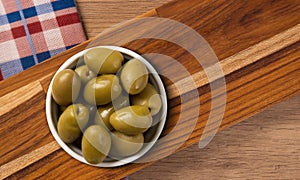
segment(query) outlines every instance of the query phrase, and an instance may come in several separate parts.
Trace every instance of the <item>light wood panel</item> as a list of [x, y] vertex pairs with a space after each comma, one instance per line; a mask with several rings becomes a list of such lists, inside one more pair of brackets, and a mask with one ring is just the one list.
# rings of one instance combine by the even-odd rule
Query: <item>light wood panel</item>
[[144, 13], [160, 6], [172, 0], [76, 0], [77, 6], [80, 13], [84, 28], [89, 39], [90, 38], [95, 37], [104, 30], [113, 26], [117, 24], [133, 18]]

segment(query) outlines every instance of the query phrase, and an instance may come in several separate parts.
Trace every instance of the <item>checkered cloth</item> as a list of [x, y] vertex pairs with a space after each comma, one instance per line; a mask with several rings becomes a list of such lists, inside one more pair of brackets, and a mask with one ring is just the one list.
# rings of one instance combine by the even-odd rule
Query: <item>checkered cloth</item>
[[49, 58], [54, 55], [72, 47], [86, 40], [77, 10], [75, 5], [74, 0], [0, 0], [0, 80], [5, 79], [30, 67]]

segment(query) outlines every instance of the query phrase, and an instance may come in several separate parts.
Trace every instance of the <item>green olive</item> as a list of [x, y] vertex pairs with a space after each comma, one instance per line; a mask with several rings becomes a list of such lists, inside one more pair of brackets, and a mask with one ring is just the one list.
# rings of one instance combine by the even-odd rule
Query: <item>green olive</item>
[[150, 113], [148, 108], [145, 106], [130, 106], [121, 109], [113, 113], [110, 117], [110, 122], [111, 124], [116, 130], [129, 135], [134, 135], [145, 132], [151, 125], [152, 123], [152, 117]]
[[79, 76], [82, 82], [83, 83], [85, 84], [86, 83], [93, 78], [94, 78], [98, 75], [97, 74], [93, 72], [93, 71], [89, 69], [87, 65], [82, 65], [84, 66], [77, 67], [75, 70], [75, 71]]
[[110, 103], [112, 100], [119, 96], [122, 90], [117, 76], [113, 75], [102, 75], [95, 78], [94, 78], [87, 83], [84, 89], [84, 98], [88, 103], [93, 104], [102, 105]]
[[117, 98], [112, 101], [113, 107], [116, 110], [118, 110], [128, 106], [130, 106], [130, 102], [129, 95], [124, 93], [121, 93]]
[[52, 95], [56, 103], [63, 106], [66, 106], [72, 103], [72, 100], [77, 98], [79, 94], [81, 86], [81, 81], [79, 77], [73, 70], [69, 69], [65, 69], [65, 70], [60, 71], [55, 77], [53, 81], [52, 90]]
[[94, 123], [98, 125], [102, 125], [106, 126], [109, 130], [113, 130], [113, 128], [110, 123], [109, 120], [109, 118], [113, 112], [115, 112], [114, 108], [113, 108], [112, 104], [110, 104], [108, 105], [99, 107], [97, 112], [95, 116]]
[[68, 106], [66, 110], [63, 112], [59, 118], [57, 127], [60, 138], [66, 143], [71, 143], [75, 141], [81, 134], [81, 129], [84, 129], [88, 122], [89, 118], [89, 110], [84, 105], [80, 104], [75, 104]]
[[123, 56], [120, 52], [113, 50], [105, 48], [95, 48], [88, 50], [84, 55], [84, 60], [86, 65], [93, 71], [99, 74], [113, 74], [117, 72], [120, 68], [121, 67], [124, 60]]
[[89, 127], [88, 127], [84, 133], [82, 140], [82, 151], [83, 155], [87, 162], [88, 162], [92, 164], [96, 164], [100, 163], [105, 159], [109, 152], [111, 147], [111, 137], [109, 133], [104, 127], [97, 125], [93, 125]]
[[84, 60], [84, 56], [80, 56], [77, 61], [76, 67], [77, 65], [77, 67], [85, 65]]
[[138, 105], [147, 106], [150, 110], [152, 116], [157, 114], [160, 111], [162, 104], [160, 96], [156, 90], [152, 85], [148, 83], [144, 90], [140, 93], [131, 97], [131, 103], [134, 105]]
[[140, 93], [146, 86], [148, 81], [148, 72], [146, 66], [140, 61], [136, 59], [131, 59], [133, 60], [128, 61], [124, 66], [121, 73], [121, 81], [125, 90], [130, 94], [133, 95]]
[[112, 134], [112, 144], [110, 154], [110, 156], [115, 157], [124, 157], [132, 155], [136, 153], [142, 148], [144, 140], [144, 137], [142, 133], [132, 136], [130, 136], [117, 131], [114, 131]]
[[92, 120], [93, 120], [97, 110], [97, 106], [94, 104], [90, 104], [87, 102], [85, 100], [83, 96], [82, 90], [78, 98], [74, 101], [73, 100], [73, 104], [81, 104], [88, 108], [90, 116], [89, 115], [91, 121]]

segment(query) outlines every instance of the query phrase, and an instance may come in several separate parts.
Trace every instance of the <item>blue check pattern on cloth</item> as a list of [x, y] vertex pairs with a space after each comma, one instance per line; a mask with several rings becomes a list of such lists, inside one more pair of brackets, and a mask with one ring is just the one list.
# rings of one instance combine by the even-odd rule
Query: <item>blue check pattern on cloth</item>
[[85, 34], [80, 21], [74, 0], [0, 0], [0, 80], [8, 78], [41, 62], [78, 44], [86, 40]]

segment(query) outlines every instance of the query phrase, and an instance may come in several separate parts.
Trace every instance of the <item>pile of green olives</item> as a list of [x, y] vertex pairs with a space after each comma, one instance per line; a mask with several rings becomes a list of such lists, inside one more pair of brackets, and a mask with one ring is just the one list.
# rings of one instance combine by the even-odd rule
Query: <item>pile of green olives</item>
[[115, 159], [127, 157], [135, 154], [140, 151], [145, 142], [144, 137], [145, 134], [153, 124], [154, 117], [158, 116], [162, 106], [161, 97], [154, 85], [149, 81], [149, 75], [146, 65], [139, 60], [134, 58], [129, 58], [118, 51], [106, 48], [96, 47], [86, 51], [83, 56], [78, 59], [77, 67], [63, 70], [58, 73], [53, 80], [52, 89], [52, 96], [59, 108], [59, 118], [57, 124], [57, 130], [60, 137], [65, 143], [75, 145], [82, 150], [82, 154], [86, 161], [92, 164], [97, 164], [102, 162], [108, 157]]

